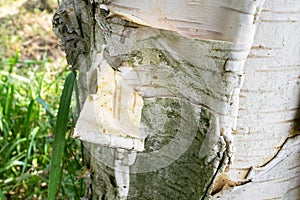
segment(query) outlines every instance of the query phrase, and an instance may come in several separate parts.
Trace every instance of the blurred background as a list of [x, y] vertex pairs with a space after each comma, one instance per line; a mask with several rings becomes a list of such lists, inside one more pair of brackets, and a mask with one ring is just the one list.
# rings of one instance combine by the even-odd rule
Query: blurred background
[[[55, 121], [64, 81], [69, 69], [59, 40], [52, 31], [52, 17], [60, 2], [56, 0], [0, 0], [0, 117], [0, 199], [34, 199], [46, 199], [49, 175], [51, 148], [53, 141]], [[82, 148], [80, 142], [69, 137], [74, 126], [74, 119], [70, 113], [70, 121], [65, 153], [63, 173], [61, 179], [61, 185], [57, 199], [80, 199], [84, 193], [85, 187], [83, 176], [85, 170], [82, 155]]]

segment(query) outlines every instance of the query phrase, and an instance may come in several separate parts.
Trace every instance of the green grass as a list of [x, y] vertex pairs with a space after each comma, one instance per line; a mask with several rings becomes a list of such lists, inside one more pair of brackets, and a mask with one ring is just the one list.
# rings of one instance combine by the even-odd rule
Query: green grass
[[[0, 62], [0, 89], [1, 93], [0, 98], [0, 199], [46, 199], [49, 182], [50, 161], [52, 150], [54, 130], [59, 101], [62, 91], [64, 82], [68, 73], [67, 67], [60, 67], [60, 71], [55, 70], [51, 63], [46, 57], [39, 61], [35, 60], [20, 60], [17, 52], [12, 58], [4, 59]], [[71, 113], [68, 117], [66, 144], [64, 163], [62, 176], [60, 178], [61, 184], [59, 192], [56, 199], [78, 199], [83, 195], [85, 187], [83, 180], [77, 177], [75, 173], [79, 172], [83, 165], [80, 142], [73, 140], [69, 136], [74, 126], [74, 121]]]
[[71, 72], [66, 78], [66, 79], [60, 100], [59, 110], [57, 116], [53, 146], [53, 150], [51, 159], [50, 178], [49, 186], [48, 191], [48, 200], [54, 200], [57, 193], [57, 189], [59, 188], [60, 184], [59, 185], [62, 170], [63, 166], [62, 164], [65, 146], [66, 135], [68, 122], [69, 121], [68, 116], [70, 108], [72, 94], [73, 92], [73, 88], [76, 78], [75, 72]]

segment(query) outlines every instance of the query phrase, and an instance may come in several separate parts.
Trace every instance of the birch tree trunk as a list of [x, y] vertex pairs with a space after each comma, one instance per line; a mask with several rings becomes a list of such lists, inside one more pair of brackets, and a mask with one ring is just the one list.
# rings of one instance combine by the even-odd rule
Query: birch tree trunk
[[90, 1], [76, 0], [64, 0], [56, 12], [53, 19], [54, 30], [64, 45], [69, 64], [79, 71], [78, 85], [80, 94], [78, 107], [81, 111], [73, 136], [84, 141], [89, 160], [90, 173], [85, 199], [168, 199], [188, 199], [299, 199], [299, 169], [300, 165], [299, 152], [299, 111], [300, 39], [298, 35], [300, 30], [300, 4], [295, 0], [212, 0], [208, 1], [196, 0], [163, 0], [159, 1], [141, 0], [94, 0]]

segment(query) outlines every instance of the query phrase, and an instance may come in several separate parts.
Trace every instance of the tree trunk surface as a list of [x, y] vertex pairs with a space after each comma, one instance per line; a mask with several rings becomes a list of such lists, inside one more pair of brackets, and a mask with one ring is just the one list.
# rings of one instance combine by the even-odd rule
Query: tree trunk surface
[[300, 30], [300, 4], [295, 0], [231, 0], [190, 1], [176, 0], [149, 1], [119, 0], [93, 0], [89, 1], [77, 0], [64, 0], [53, 17], [54, 31], [61, 40], [66, 52], [68, 63], [78, 71], [79, 100], [78, 107], [81, 111], [73, 136], [84, 141], [90, 170], [85, 199], [120, 200], [130, 199], [157, 200], [185, 199], [189, 200], [212, 199], [299, 199], [300, 143], [299, 137], [300, 41], [298, 34]]

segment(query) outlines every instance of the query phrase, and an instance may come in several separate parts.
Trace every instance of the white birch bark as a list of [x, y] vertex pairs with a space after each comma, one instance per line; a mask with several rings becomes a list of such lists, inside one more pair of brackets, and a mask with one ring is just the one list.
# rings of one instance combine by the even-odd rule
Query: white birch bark
[[54, 17], [54, 30], [61, 39], [66, 49], [68, 62], [79, 70], [80, 100], [81, 113], [77, 123], [74, 136], [84, 141], [90, 157], [90, 184], [85, 198], [100, 199], [202, 199], [208, 198], [221, 199], [244, 199], [297, 198], [299, 185], [297, 178], [299, 167], [299, 144], [297, 123], [299, 80], [299, 52], [297, 33], [300, 28], [299, 21], [299, 4], [294, 0], [266, 0], [264, 8], [262, 0], [213, 0], [207, 1], [195, 0], [153, 1], [145, 0], [135, 1], [131, 0], [93, 1], [65, 0], [57, 11]]
[[[228, 172], [226, 172], [223, 191], [214, 197], [224, 199], [300, 199], [300, 182], [299, 173], [300, 165], [299, 112], [299, 104], [300, 46], [300, 20], [300, 2], [296, 0], [266, 0], [257, 25], [257, 30], [253, 44], [244, 67], [245, 75], [245, 80], [240, 95], [240, 101], [238, 118], [236, 131], [234, 135], [233, 155], [232, 163]], [[247, 180], [252, 181], [240, 187], [233, 187], [237, 182]]]

